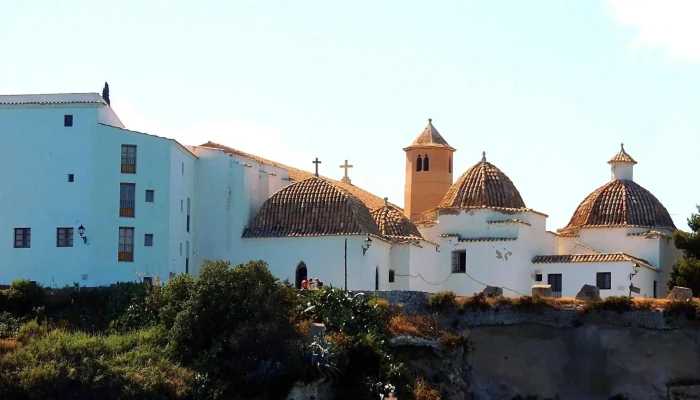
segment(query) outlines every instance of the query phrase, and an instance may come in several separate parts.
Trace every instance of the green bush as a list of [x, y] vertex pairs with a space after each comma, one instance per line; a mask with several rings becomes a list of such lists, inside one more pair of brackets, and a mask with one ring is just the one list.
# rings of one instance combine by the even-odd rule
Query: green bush
[[299, 305], [302, 315], [316, 322], [323, 323], [328, 331], [335, 332], [342, 332], [350, 336], [355, 336], [367, 333], [377, 333], [384, 328], [382, 321], [383, 309], [376, 300], [375, 296], [367, 296], [362, 293], [351, 294], [338, 288], [330, 287], [324, 287], [320, 290], [302, 292], [301, 296], [302, 300]]
[[290, 359], [296, 357], [293, 342], [299, 339], [290, 318], [296, 304], [295, 292], [273, 276], [262, 261], [255, 261], [230, 268], [230, 263], [221, 261], [205, 261], [200, 271], [200, 278], [176, 277], [164, 288], [161, 301], [162, 307], [160, 321], [168, 336], [167, 350], [170, 354], [210, 379], [208, 383], [219, 388], [222, 397], [257, 395], [272, 399], [277, 395], [275, 391], [287, 391], [292, 384], [290, 373], [286, 368]]
[[674, 316], [683, 315], [686, 319], [691, 320], [700, 319], [700, 306], [694, 301], [677, 301], [669, 301], [664, 304], [663, 311], [665, 315], [670, 316]]
[[429, 306], [435, 311], [441, 312], [450, 308], [456, 306], [456, 296], [454, 292], [450, 291], [442, 291], [430, 295], [428, 299]]
[[4, 290], [4, 295], [6, 299], [6, 305], [9, 311], [15, 315], [22, 317], [27, 316], [32, 313], [35, 309], [46, 306], [46, 295], [44, 289], [35, 283], [25, 279], [20, 279], [12, 282], [10, 288]]
[[[124, 335], [93, 336], [78, 332], [71, 333], [60, 330], [51, 330], [27, 340], [21, 347], [0, 357], [0, 398], [57, 399], [89, 398], [112, 399], [183, 399], [192, 397], [196, 380], [193, 372], [170, 361], [166, 354], [160, 334], [157, 329]], [[25, 331], [37, 331], [35, 326]]]
[[6, 312], [0, 312], [0, 339], [6, 339], [14, 337], [19, 331], [22, 325], [22, 320], [14, 316], [10, 313]]

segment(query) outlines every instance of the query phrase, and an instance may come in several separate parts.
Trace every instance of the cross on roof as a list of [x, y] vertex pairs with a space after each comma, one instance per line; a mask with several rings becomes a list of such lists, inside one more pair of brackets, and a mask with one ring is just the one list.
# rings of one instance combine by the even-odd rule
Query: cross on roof
[[318, 160], [317, 156], [315, 160], [311, 162], [315, 164], [315, 176], [318, 177], [319, 177], [318, 166], [322, 162]]
[[347, 160], [346, 159], [344, 165], [340, 165], [340, 168], [342, 168], [345, 170], [344, 173], [344, 177], [347, 178], [348, 178], [348, 169], [353, 167], [353, 165], [349, 165]]

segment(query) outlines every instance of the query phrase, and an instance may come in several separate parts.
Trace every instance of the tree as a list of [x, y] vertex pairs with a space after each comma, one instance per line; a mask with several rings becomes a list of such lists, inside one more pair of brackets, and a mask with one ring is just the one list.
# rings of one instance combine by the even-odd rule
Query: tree
[[673, 233], [673, 238], [676, 248], [683, 250], [683, 258], [674, 265], [668, 281], [668, 287], [680, 286], [692, 289], [694, 296], [700, 296], [700, 205], [697, 206], [698, 213], [693, 213], [687, 221], [688, 225], [691, 230], [690, 233], [678, 230]]

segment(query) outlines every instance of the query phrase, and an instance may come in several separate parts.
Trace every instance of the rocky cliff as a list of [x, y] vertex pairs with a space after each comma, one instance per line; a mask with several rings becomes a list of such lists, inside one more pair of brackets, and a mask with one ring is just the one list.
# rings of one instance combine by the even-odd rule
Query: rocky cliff
[[[487, 400], [500, 400], [521, 397], [557, 398], [569, 400], [605, 400], [617, 395], [617, 399], [700, 399], [700, 331], [694, 318], [681, 314], [670, 314], [654, 307], [628, 311], [583, 310], [574, 306], [561, 308], [513, 306], [505, 302], [502, 306], [450, 308], [442, 311], [439, 317], [443, 325], [457, 332], [468, 329], [474, 348], [468, 356], [449, 355], [441, 362], [435, 359], [436, 353], [429, 341], [405, 339], [398, 349], [414, 368], [425, 371], [430, 379], [439, 384], [447, 399], [468, 398]], [[429, 314], [428, 294], [419, 292], [394, 291], [376, 293], [391, 304], [401, 304], [404, 312]]]

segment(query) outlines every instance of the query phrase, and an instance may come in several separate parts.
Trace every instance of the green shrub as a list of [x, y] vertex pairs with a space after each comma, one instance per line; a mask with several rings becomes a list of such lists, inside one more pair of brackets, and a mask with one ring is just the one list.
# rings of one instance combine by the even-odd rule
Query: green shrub
[[[159, 331], [152, 330], [124, 335], [92, 336], [80, 332], [72, 333], [59, 330], [53, 330], [31, 338], [25, 338], [24, 344], [15, 350], [0, 356], [0, 398], [46, 398], [57, 399], [80, 398], [121, 399], [181, 399], [191, 397], [195, 379], [194, 373], [168, 360]], [[35, 327], [27, 330], [35, 331]]]
[[350, 336], [354, 336], [367, 333], [377, 333], [384, 329], [382, 317], [384, 311], [374, 296], [367, 296], [362, 293], [351, 294], [340, 289], [328, 286], [316, 291], [307, 291], [301, 295], [302, 299], [300, 306], [301, 314], [316, 322], [323, 323], [330, 332], [343, 332]]
[[14, 316], [10, 313], [6, 312], [0, 312], [0, 339], [5, 339], [14, 337], [19, 331], [22, 325], [22, 320]]
[[429, 306], [435, 311], [440, 312], [444, 311], [452, 307], [456, 306], [456, 296], [454, 292], [450, 291], [442, 291], [430, 295], [428, 299]]
[[526, 310], [530, 311], [540, 309], [547, 307], [551, 307], [551, 303], [547, 299], [542, 297], [538, 295], [533, 295], [531, 296], [523, 296], [516, 298], [512, 299], [511, 305], [515, 309]]
[[17, 316], [21, 317], [30, 315], [35, 309], [46, 306], [46, 295], [44, 289], [37, 284], [25, 279], [20, 279], [12, 282], [10, 287], [3, 292], [7, 300], [7, 304], [8, 310]]

